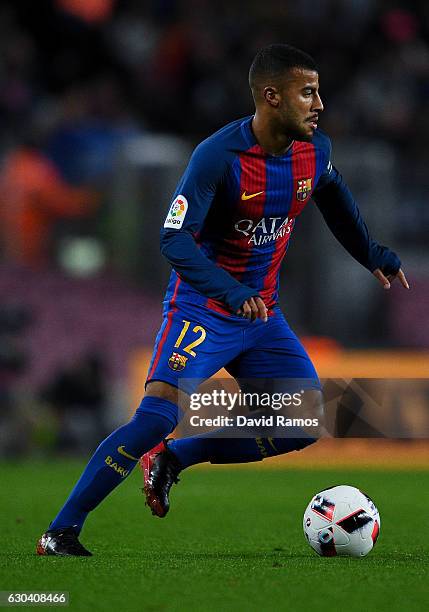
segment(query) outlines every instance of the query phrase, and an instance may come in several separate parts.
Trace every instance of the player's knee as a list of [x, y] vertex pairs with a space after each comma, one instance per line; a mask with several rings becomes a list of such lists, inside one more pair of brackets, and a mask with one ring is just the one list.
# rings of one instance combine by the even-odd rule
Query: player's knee
[[140, 405], [136, 411], [132, 419], [133, 424], [138, 428], [142, 430], [149, 427], [152, 433], [158, 435], [161, 439], [167, 436], [178, 424], [180, 411], [177, 403], [163, 397], [152, 396], [146, 395], [143, 399]]
[[152, 398], [167, 401], [177, 406], [178, 410], [178, 415], [181, 415], [189, 409], [190, 399], [189, 394], [171, 384], [161, 381], [155, 381], [147, 383], [145, 393], [144, 400]]
[[145, 392], [145, 397], [156, 397], [162, 399], [164, 399], [177, 404], [179, 399], [179, 392], [178, 388], [168, 383], [161, 381], [152, 381], [147, 384]]
[[173, 431], [177, 423], [177, 418], [173, 415], [145, 411], [144, 407], [141, 405], [137, 410], [129, 423], [133, 428], [135, 434], [139, 436], [145, 434], [149, 429], [154, 438], [163, 439]]

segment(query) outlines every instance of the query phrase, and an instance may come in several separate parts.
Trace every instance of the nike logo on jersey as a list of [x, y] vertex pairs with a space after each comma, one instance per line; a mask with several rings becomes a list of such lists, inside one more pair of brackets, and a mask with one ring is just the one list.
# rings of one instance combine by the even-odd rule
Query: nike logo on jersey
[[117, 448], [117, 449], [120, 454], [131, 460], [139, 461], [138, 460], [140, 459], [131, 455], [124, 450], [124, 445], [122, 445]]
[[244, 201], [255, 197], [264, 193], [264, 191], [261, 191], [256, 193], [250, 194], [246, 194], [246, 191], [244, 191], [241, 197], [242, 200]]

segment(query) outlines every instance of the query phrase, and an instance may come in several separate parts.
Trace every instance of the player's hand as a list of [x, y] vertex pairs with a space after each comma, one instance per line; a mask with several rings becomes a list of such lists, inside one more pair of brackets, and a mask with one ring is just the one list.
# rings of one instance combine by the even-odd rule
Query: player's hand
[[373, 274], [377, 279], [383, 286], [383, 288], [387, 290], [390, 289], [391, 282], [398, 278], [404, 288], [410, 289], [408, 282], [401, 268], [395, 275], [389, 275], [386, 277], [381, 270], [382, 269], [377, 268], [377, 269], [373, 271]]
[[255, 296], [257, 297], [252, 297], [244, 302], [241, 308], [237, 312], [237, 314], [249, 319], [253, 321], [259, 318], [264, 322], [267, 322], [268, 318], [268, 312], [264, 302], [261, 297]]

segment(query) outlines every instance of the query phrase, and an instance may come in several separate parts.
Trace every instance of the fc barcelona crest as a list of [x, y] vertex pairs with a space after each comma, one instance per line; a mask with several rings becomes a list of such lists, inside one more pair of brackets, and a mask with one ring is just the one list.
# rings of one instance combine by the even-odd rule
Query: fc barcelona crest
[[186, 365], [188, 358], [176, 352], [173, 352], [168, 361], [168, 364], [171, 369], [175, 371], [179, 371], [184, 369]]
[[312, 189], [312, 179], [310, 178], [306, 178], [308, 179], [304, 179], [298, 180], [298, 186], [296, 194], [296, 197], [298, 201], [304, 201], [310, 196]]

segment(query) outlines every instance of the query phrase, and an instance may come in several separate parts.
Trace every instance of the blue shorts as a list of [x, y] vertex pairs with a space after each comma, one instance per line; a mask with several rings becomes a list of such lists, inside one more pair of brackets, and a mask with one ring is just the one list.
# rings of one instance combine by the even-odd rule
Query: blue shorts
[[180, 388], [191, 394], [200, 383], [209, 378], [223, 367], [237, 380], [262, 379], [299, 379], [301, 387], [320, 389], [320, 383], [314, 367], [307, 353], [298, 338], [290, 328], [279, 307], [274, 307], [266, 323], [258, 319], [253, 322], [235, 315], [227, 316], [211, 310], [204, 306], [185, 303], [177, 303], [173, 306], [167, 306], [164, 312], [162, 325], [157, 335], [146, 384], [151, 381], [159, 380]]

